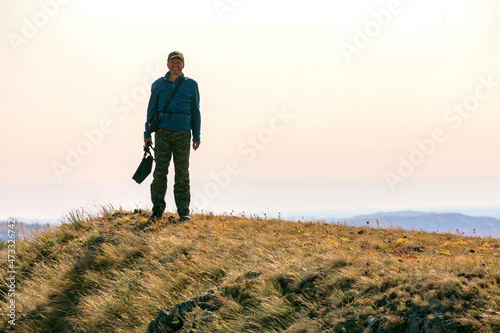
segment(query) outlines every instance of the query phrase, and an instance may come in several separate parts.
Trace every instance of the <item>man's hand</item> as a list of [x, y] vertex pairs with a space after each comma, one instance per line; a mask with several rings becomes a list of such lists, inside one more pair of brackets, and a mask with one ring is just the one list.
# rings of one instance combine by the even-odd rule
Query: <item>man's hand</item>
[[147, 138], [149, 139], [144, 139], [144, 145], [148, 147], [148, 146], [152, 146], [153, 144], [153, 142], [151, 138]]
[[200, 144], [200, 142], [198, 141], [193, 141], [193, 145], [192, 146], [195, 151], [199, 148]]

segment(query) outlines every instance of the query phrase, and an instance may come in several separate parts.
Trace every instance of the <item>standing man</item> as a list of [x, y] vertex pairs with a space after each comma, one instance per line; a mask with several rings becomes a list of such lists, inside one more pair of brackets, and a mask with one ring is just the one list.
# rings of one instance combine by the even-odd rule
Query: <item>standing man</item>
[[[184, 57], [181, 52], [173, 51], [168, 56], [167, 63], [168, 71], [165, 76], [158, 79], [152, 84], [151, 94], [148, 106], [144, 135], [144, 145], [153, 145], [149, 123], [155, 112], [160, 112], [160, 128], [156, 131], [155, 138], [156, 142], [155, 153], [156, 166], [153, 175], [153, 181], [151, 185], [151, 199], [153, 204], [152, 213], [150, 220], [160, 219], [166, 207], [165, 198], [167, 187], [167, 175], [170, 162], [173, 156], [175, 173], [174, 196], [180, 221], [189, 221], [190, 190], [189, 167], [189, 157], [191, 145], [191, 132], [192, 134], [192, 148], [196, 151], [200, 145], [201, 114], [200, 113], [198, 83], [194, 80], [183, 75]], [[177, 84], [181, 85], [164, 114], [162, 111]]]

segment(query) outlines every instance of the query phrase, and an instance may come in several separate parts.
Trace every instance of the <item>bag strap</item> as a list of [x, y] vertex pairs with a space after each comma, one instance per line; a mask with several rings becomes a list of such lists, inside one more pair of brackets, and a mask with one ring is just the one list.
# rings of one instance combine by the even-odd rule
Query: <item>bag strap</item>
[[144, 153], [143, 158], [147, 158], [149, 156], [153, 156], [150, 150], [151, 148], [154, 151], [155, 150], [153, 146], [151, 145], [145, 145], [143, 148]]
[[168, 112], [168, 108], [172, 100], [174, 99], [175, 95], [186, 78], [183, 76], [181, 76], [178, 83], [177, 84], [172, 92], [163, 109], [161, 112], [162, 113], [166, 113]]

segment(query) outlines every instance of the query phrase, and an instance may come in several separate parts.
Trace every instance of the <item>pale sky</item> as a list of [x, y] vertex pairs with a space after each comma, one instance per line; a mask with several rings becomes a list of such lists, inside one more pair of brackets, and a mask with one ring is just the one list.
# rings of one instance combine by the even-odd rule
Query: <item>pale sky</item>
[[[177, 49], [185, 54], [185, 75], [196, 80], [200, 86], [202, 119], [202, 146], [191, 155], [192, 208], [222, 212], [268, 213], [323, 210], [395, 210], [428, 207], [500, 206], [500, 42], [500, 4], [497, 0], [305, 1], [222, 0], [144, 1], [50, 0], [30, 1], [5, 0], [0, 4], [2, 76], [0, 82], [1, 114], [0, 219], [15, 216], [34, 218], [62, 217], [74, 208], [91, 207], [109, 203], [127, 209], [150, 208], [149, 187], [151, 176], [140, 186], [130, 179], [142, 156], [142, 134], [151, 83], [166, 72], [166, 55]], [[169, 185], [166, 208], [175, 209]]]

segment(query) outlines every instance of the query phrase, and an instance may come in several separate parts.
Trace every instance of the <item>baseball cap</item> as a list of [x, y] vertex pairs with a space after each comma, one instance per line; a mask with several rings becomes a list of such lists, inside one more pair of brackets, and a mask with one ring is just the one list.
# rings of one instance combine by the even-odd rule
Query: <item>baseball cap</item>
[[174, 51], [172, 52], [168, 55], [168, 59], [167, 61], [171, 60], [173, 58], [179, 58], [183, 61], [184, 61], [184, 57], [182, 53], [178, 51]]

